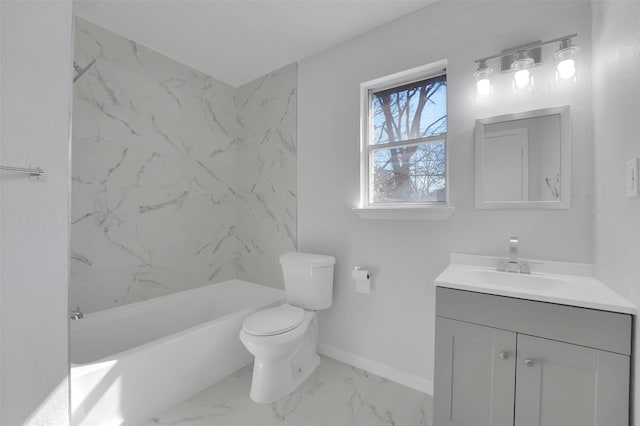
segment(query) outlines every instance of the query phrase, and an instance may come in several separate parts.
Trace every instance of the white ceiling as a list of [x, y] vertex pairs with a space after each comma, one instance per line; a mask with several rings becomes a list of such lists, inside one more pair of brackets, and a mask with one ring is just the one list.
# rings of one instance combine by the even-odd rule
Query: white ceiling
[[76, 0], [74, 4], [75, 14], [236, 87], [281, 67], [322, 51], [406, 14], [432, 3], [437, 0], [288, 0], [210, 0], [206, 1], [184, 0]]

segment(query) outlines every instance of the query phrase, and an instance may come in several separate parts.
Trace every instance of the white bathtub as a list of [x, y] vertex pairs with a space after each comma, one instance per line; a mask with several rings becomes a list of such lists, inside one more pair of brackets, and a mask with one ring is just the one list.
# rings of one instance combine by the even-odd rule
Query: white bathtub
[[285, 301], [283, 291], [238, 280], [224, 282], [86, 315], [82, 320], [71, 321], [71, 394], [72, 426], [139, 425], [209, 386], [251, 362], [252, 358], [240, 341], [238, 336], [244, 319], [252, 312]]

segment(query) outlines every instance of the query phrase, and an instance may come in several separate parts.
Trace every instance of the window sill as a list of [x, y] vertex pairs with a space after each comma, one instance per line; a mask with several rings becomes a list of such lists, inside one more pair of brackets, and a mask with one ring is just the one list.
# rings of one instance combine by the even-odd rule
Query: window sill
[[365, 219], [395, 220], [446, 220], [455, 213], [455, 207], [449, 206], [407, 207], [382, 207], [354, 208], [352, 209], [360, 218]]

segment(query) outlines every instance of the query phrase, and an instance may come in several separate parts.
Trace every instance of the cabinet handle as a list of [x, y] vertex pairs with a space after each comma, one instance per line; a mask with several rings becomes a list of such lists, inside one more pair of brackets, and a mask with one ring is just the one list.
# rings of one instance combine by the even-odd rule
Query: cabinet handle
[[534, 365], [534, 360], [531, 358], [527, 358], [524, 360], [524, 364], [528, 367], [533, 367]]
[[509, 353], [506, 351], [501, 351], [499, 354], [499, 358], [503, 360], [507, 360], [509, 357]]

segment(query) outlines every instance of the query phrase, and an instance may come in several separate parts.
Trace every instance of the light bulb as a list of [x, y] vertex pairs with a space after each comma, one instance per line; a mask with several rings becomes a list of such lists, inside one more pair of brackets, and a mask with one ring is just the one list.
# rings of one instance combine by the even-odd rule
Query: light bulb
[[535, 60], [530, 56], [530, 52], [527, 50], [518, 51], [514, 56], [514, 60], [510, 67], [511, 70], [515, 71], [514, 75], [513, 86], [514, 92], [525, 91], [531, 91], [531, 78], [529, 69], [535, 66]]
[[530, 83], [530, 75], [529, 70], [525, 69], [524, 69], [517, 71], [514, 75], [514, 80], [516, 87], [520, 88], [521, 89], [526, 88]]
[[488, 78], [484, 78], [477, 81], [477, 91], [478, 95], [484, 96], [490, 94], [491, 92], [491, 83], [489, 79]]
[[558, 62], [557, 67], [558, 77], [564, 80], [572, 78], [576, 74], [575, 61], [572, 59], [566, 59]]
[[565, 39], [560, 42], [559, 50], [554, 55], [557, 64], [556, 67], [556, 81], [564, 80], [567, 81], [575, 81], [577, 71], [576, 66], [576, 58], [579, 51], [578, 47], [573, 45], [570, 39]]
[[476, 79], [476, 91], [478, 96], [484, 97], [492, 94], [492, 84], [490, 78], [493, 72], [491, 68], [487, 66], [486, 61], [480, 61], [479, 66], [474, 75]]

